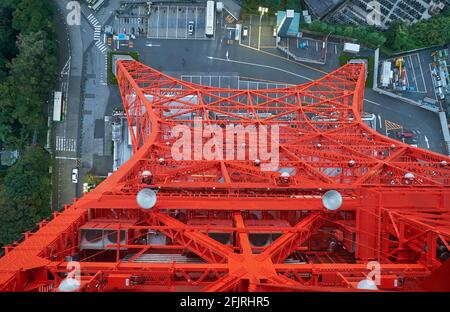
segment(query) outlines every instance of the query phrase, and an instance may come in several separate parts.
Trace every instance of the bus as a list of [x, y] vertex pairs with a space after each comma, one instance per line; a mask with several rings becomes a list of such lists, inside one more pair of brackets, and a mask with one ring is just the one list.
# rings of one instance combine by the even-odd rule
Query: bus
[[62, 119], [62, 92], [58, 91], [57, 90], [54, 94], [53, 101], [54, 99], [53, 112], [53, 121], [58, 122], [60, 122]]
[[206, 16], [206, 28], [205, 33], [207, 37], [212, 37], [214, 36], [215, 16], [215, 2], [213, 1], [207, 1]]

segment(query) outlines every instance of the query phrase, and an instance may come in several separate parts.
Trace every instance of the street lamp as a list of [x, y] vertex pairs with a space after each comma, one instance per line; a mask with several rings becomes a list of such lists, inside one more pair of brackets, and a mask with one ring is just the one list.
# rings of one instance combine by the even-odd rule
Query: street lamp
[[260, 50], [261, 40], [261, 30], [262, 18], [264, 14], [268, 13], [268, 8], [259, 6], [258, 11], [260, 12], [260, 16], [259, 31], [258, 46], [258, 50]]

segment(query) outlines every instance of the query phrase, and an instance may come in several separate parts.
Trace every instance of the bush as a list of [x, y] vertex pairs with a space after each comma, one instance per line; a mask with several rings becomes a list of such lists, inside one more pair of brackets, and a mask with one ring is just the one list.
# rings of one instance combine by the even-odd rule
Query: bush
[[134, 60], [139, 61], [139, 53], [135, 51], [130, 51], [132, 52], [109, 52], [108, 55], [108, 69], [107, 80], [109, 84], [113, 85], [117, 85], [118, 82], [117, 81], [116, 77], [114, 76], [112, 64], [112, 56], [115, 55], [130, 55]]

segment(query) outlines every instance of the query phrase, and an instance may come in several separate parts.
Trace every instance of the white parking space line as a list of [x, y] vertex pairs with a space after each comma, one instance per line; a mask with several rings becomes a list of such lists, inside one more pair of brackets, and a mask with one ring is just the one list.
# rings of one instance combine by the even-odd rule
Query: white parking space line
[[166, 23], [166, 38], [170, 37], [169, 36], [168, 34], [169, 30], [169, 18], [170, 10], [169, 6], [167, 6]]
[[185, 33], [185, 37], [187, 40], [188, 36], [187, 24], [188, 22], [188, 7], [185, 7], [185, 21], [184, 25]]
[[423, 82], [423, 87], [424, 85], [425, 91], [423, 92], [428, 93], [427, 87], [426, 84], [424, 77], [424, 73], [421, 65], [421, 61], [422, 61], [420, 57], [420, 54], [419, 57], [419, 67], [420, 69]]
[[[436, 101], [438, 99], [435, 86], [434, 87], [434, 83], [432, 83], [433, 85], [433, 89]], [[431, 62], [429, 65], [430, 71], [430, 76], [432, 72]]]
[[157, 37], [159, 37], [159, 29], [160, 13], [160, 7], [158, 7], [157, 22]]
[[[195, 26], [197, 29], [198, 25], [198, 9], [196, 6], [195, 11]], [[195, 29], [195, 37], [197, 37], [197, 32]]]
[[251, 46], [251, 36], [252, 30], [251, 32], [252, 28], [252, 15], [250, 15], [250, 21], [248, 25], [248, 46]]
[[[205, 28], [199, 26], [201, 23], [201, 19], [205, 12], [204, 7], [200, 6], [185, 6], [165, 5], [163, 6], [156, 6], [157, 12], [152, 19], [150, 17], [149, 26], [149, 30], [152, 26], [153, 31], [149, 31], [147, 39], [178, 39], [201, 40], [213, 40], [215, 39], [204, 36]], [[188, 29], [188, 23], [191, 19], [194, 22], [195, 28], [193, 36], [189, 36]], [[175, 19], [175, 35], [171, 31], [171, 21]], [[166, 13], [160, 13], [161, 10], [166, 11]], [[180, 10], [184, 10], [184, 13], [180, 14]], [[171, 12], [176, 9], [176, 14]], [[154, 24], [156, 24], [156, 32], [155, 28]]]
[[416, 88], [416, 91], [420, 92], [418, 91], [420, 91], [419, 88], [417, 81], [416, 75], [415, 72], [414, 64], [412, 58], [411, 54], [410, 57], [409, 55], [412, 70], [415, 84]]
[[222, 81], [228, 81], [228, 86], [231, 86], [233, 79], [237, 79], [238, 87], [240, 89], [248, 90], [251, 84], [255, 85], [255, 89], [269, 89], [269, 87], [284, 88], [288, 86], [288, 84], [282, 84], [275, 82], [253, 81], [246, 80], [242, 80], [237, 76], [228, 76], [206, 75], [182, 75], [181, 78], [184, 81], [193, 83], [195, 78], [197, 84], [197, 79], [201, 85], [212, 86], [212, 77], [218, 80], [219, 89], [223, 85]]
[[177, 11], [177, 15], [176, 30], [176, 38], [178, 38], [178, 34], [179, 20], [179, 8], [177, 5], [176, 13]]

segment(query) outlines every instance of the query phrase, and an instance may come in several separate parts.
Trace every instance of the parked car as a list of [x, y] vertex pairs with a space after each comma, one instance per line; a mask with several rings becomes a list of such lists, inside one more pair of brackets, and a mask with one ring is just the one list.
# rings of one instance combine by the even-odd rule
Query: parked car
[[195, 22], [193, 21], [189, 21], [188, 24], [188, 33], [189, 35], [193, 35], [194, 34], [194, 30]]
[[410, 131], [399, 131], [401, 132], [397, 132], [396, 135], [399, 139], [408, 138], [412, 138], [414, 137], [414, 133]]
[[78, 169], [76, 168], [75, 167], [72, 171], [72, 183], [76, 183], [74, 184], [78, 183]]

